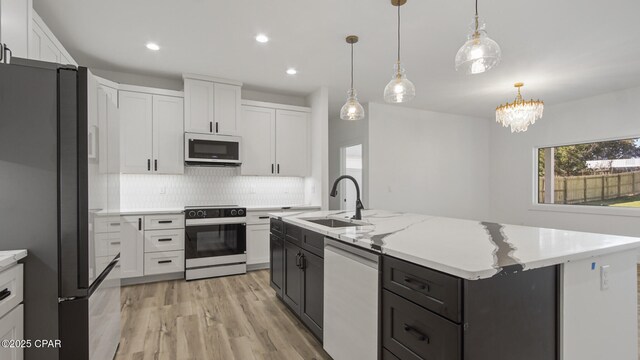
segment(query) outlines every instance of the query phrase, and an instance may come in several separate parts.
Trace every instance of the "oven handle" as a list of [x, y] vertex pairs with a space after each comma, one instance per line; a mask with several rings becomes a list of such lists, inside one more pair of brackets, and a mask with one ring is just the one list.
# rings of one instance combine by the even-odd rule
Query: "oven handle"
[[222, 225], [237, 225], [246, 226], [246, 218], [242, 218], [239, 222], [237, 218], [229, 218], [228, 222], [214, 222], [210, 219], [189, 219], [185, 221], [185, 228], [192, 228], [209, 226]]

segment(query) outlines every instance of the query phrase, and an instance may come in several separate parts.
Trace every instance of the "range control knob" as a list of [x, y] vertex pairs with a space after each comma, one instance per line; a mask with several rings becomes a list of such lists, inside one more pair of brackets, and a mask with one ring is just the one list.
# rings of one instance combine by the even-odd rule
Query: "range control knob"
[[191, 210], [190, 212], [189, 210], [188, 217], [192, 218], [195, 217], [196, 213], [194, 210]]
[[230, 212], [231, 216], [235, 216], [237, 215], [237, 211], [236, 209], [232, 209]]
[[199, 217], [203, 217], [205, 216], [205, 212], [201, 210], [198, 210], [197, 212], [197, 216]]
[[242, 209], [238, 209], [238, 212], [237, 212], [239, 216], [243, 216], [244, 214], [244, 210]]

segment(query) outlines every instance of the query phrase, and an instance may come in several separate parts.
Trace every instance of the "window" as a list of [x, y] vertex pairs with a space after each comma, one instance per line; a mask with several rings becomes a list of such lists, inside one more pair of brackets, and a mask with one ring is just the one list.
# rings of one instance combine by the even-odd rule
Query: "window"
[[625, 139], [568, 145], [538, 149], [538, 204], [564, 204], [573, 205], [627, 207], [640, 208], [640, 138]]

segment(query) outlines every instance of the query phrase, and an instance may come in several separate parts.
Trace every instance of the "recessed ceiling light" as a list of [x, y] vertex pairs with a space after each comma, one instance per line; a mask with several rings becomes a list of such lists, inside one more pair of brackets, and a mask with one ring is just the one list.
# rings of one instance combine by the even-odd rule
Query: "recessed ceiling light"
[[154, 51], [156, 51], [160, 50], [160, 48], [158, 44], [151, 42], [150, 42], [146, 44], [147, 49]]
[[256, 39], [257, 42], [263, 43], [267, 43], [269, 41], [269, 37], [267, 35], [263, 34], [258, 34], [255, 39]]
[[289, 75], [293, 75], [297, 74], [297, 70], [294, 68], [290, 68], [286, 70], [286, 73]]

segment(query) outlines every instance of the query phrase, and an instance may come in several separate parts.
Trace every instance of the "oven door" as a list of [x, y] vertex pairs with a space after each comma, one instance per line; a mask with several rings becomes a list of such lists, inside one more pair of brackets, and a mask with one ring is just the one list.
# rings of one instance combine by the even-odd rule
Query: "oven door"
[[185, 162], [199, 164], [199, 163], [224, 164], [240, 165], [241, 161], [240, 153], [241, 151], [241, 141], [240, 137], [215, 135], [197, 134], [186, 133], [185, 136]]
[[242, 223], [234, 223], [230, 224], [204, 225], [194, 225], [186, 226], [185, 250], [186, 266], [188, 268], [246, 262], [246, 224]]

